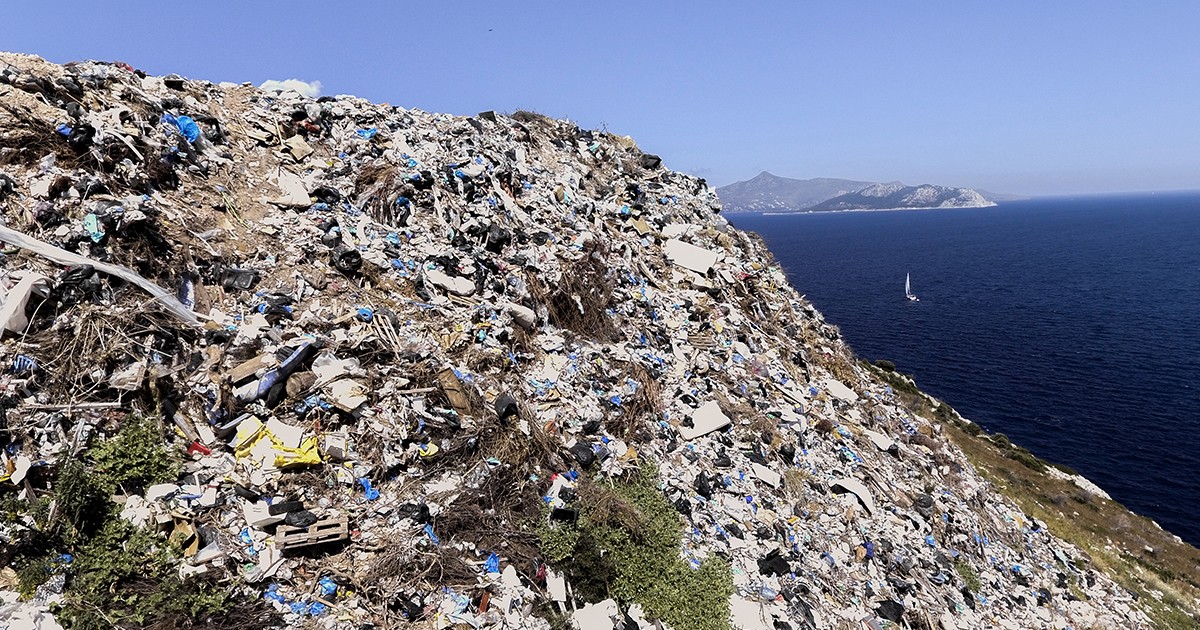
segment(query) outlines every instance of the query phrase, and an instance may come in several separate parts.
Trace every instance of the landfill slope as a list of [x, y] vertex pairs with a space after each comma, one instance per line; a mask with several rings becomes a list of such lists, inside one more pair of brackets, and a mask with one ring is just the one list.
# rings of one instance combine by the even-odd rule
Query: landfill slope
[[[124, 65], [89, 62], [58, 66], [27, 55], [0, 54], [0, 207], [3, 211], [3, 432], [0, 614], [38, 628], [96, 624], [216, 627], [221, 609], [255, 613], [255, 624], [297, 627], [548, 627], [569, 621], [582, 628], [745, 628], [1140, 628], [1148, 624], [1125, 591], [994, 490], [942, 436], [941, 424], [916, 414], [854, 357], [836, 330], [792, 288], [760, 239], [730, 227], [704, 180], [669, 170], [630, 139], [525, 112], [460, 117], [376, 104], [348, 96], [314, 100], [292, 93], [142, 74]], [[611, 512], [606, 527], [627, 530], [637, 550], [650, 523], [678, 524], [676, 561], [714, 573], [719, 605], [707, 619], [669, 608], [660, 580], [609, 585], [621, 598], [587, 597], [576, 561], [542, 548], [561, 533], [584, 529], [601, 517], [601, 498]], [[169, 598], [137, 614], [136, 570], [102, 589], [86, 590], [106, 531], [149, 531], [171, 555], [170, 575], [204, 588], [212, 608], [197, 618], [174, 612]], [[653, 474], [634, 505], [617, 493], [640, 475]], [[94, 480], [104, 496], [82, 495], [68, 480]]]

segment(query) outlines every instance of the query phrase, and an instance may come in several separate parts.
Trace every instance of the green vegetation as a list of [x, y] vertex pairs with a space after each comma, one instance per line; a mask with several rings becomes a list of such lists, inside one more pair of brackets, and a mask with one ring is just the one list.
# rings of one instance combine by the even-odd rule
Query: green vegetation
[[78, 547], [71, 568], [72, 579], [62, 617], [65, 626], [74, 629], [96, 629], [139, 626], [152, 622], [162, 627], [179, 627], [194, 619], [212, 618], [227, 610], [232, 602], [228, 588], [196, 580], [185, 582], [178, 577], [179, 550], [144, 528], [136, 528], [119, 517], [114, 506], [102, 528]]
[[113, 489], [123, 489], [129, 492], [140, 492], [150, 485], [176, 481], [181, 469], [180, 457], [164, 446], [161, 431], [157, 424], [145, 418], [134, 415], [128, 417], [114, 438], [94, 446], [89, 453], [102, 480]]
[[733, 591], [730, 567], [724, 560], [709, 557], [695, 570], [679, 556], [682, 527], [679, 514], [655, 486], [657, 470], [646, 465], [632, 478], [616, 482], [583, 480], [578, 487], [580, 516], [576, 524], [543, 524], [538, 527], [541, 548], [548, 562], [566, 574], [577, 594], [589, 602], [611, 597], [623, 602], [639, 602], [650, 616], [659, 618], [678, 630], [722, 630], [728, 627], [728, 600]]
[[68, 630], [123, 628], [178, 628], [263, 627], [269, 619], [267, 610], [260, 601], [235, 603], [229, 587], [198, 579], [184, 580], [179, 577], [180, 551], [172, 542], [146, 529], [137, 528], [119, 516], [120, 507], [110, 499], [116, 489], [140, 490], [155, 483], [174, 481], [181, 469], [180, 458], [164, 445], [156, 425], [146, 419], [130, 416], [114, 437], [84, 452], [88, 458], [62, 457], [53, 484], [53, 509], [50, 495], [35, 499], [31, 506], [10, 498], [0, 505], [0, 520], [19, 523], [23, 513], [32, 514], [34, 523], [9, 547], [22, 598], [32, 598], [38, 587], [56, 576], [65, 576], [64, 600], [56, 615]]
[[884, 359], [878, 359], [873, 362], [873, 365], [887, 372], [894, 372], [896, 368], [894, 362]]
[[975, 593], [979, 592], [982, 586], [981, 580], [977, 572], [966, 562], [960, 559], [954, 563], [956, 571], [970, 590]]

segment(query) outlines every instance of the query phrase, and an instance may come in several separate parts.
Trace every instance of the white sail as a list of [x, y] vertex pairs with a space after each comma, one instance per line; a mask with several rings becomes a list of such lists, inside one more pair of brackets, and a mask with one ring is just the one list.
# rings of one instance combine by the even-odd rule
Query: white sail
[[906, 275], [905, 288], [906, 298], [911, 301], [919, 301], [917, 297], [911, 292], [910, 279], [910, 274], [906, 271]]

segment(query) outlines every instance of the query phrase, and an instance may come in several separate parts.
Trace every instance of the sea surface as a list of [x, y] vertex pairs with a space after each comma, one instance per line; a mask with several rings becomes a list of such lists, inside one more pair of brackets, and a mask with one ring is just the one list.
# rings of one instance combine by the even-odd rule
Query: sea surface
[[[1066, 464], [1092, 480], [1124, 505], [1153, 519], [1191, 544], [1200, 545], [1200, 292], [1200, 193], [1162, 193], [1121, 196], [1080, 196], [1006, 202], [991, 208], [832, 213], [785, 215], [735, 214], [728, 217], [735, 226], [760, 233], [795, 285], [841, 331], [860, 358], [893, 360], [900, 371], [914, 374], [919, 386], [991, 432], [1001, 432], [1042, 458]], [[908, 302], [903, 291], [907, 272], [920, 302]]]

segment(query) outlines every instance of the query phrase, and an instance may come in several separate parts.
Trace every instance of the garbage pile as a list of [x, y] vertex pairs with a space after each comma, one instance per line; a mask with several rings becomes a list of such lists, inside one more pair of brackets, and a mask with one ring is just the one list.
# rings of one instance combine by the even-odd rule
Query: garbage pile
[[[645, 600], [588, 596], [578, 586], [582, 557], [576, 546], [574, 573], [544, 550], [552, 533], [582, 528], [603, 498], [641, 472], [679, 527], [676, 561], [723, 571], [722, 609], [736, 628], [1129, 628], [1147, 625], [1128, 595], [1080, 554], [992, 490], [928, 419], [915, 414], [853, 357], [834, 327], [796, 293], [759, 239], [728, 226], [713, 190], [703, 180], [669, 170], [630, 139], [525, 112], [452, 117], [345, 97], [319, 97], [145, 74], [122, 64], [86, 62], [58, 66], [27, 55], [0, 54], [0, 291], [2, 295], [0, 525], [2, 610], [41, 629], [73, 624], [83, 614], [89, 553], [114, 526], [149, 534], [150, 549], [171, 553], [170, 575], [262, 614], [262, 624], [293, 627], [549, 627], [552, 618], [586, 629], [721, 627], [725, 619], [693, 620]], [[615, 501], [617, 520], [659, 518]], [[110, 624], [136, 625], [109, 609]], [[104, 493], [83, 492], [94, 477]]]

